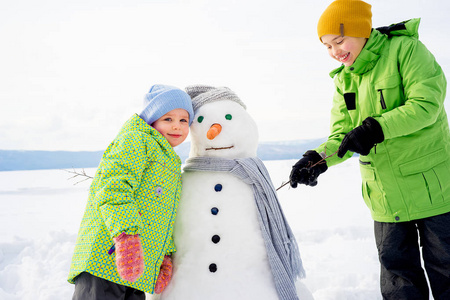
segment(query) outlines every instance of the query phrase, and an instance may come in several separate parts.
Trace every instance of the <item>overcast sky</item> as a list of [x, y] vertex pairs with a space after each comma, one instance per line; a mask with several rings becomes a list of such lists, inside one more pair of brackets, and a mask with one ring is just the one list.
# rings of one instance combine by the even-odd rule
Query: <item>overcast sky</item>
[[[160, 83], [183, 87], [194, 84], [204, 84], [230, 87], [247, 104], [248, 110], [258, 124], [261, 141], [279, 141], [327, 137], [333, 85], [328, 73], [339, 64], [331, 59], [316, 35], [317, 20], [331, 1], [280, 0], [276, 1], [259, 0], [193, 1], [113, 0], [18, 0], [0, 2], [0, 149], [47, 150], [104, 150], [131, 114], [141, 112], [143, 96], [153, 84]], [[434, 54], [448, 76], [450, 72], [450, 20], [448, 16], [450, 5], [447, 0], [372, 0], [373, 27], [386, 25], [421, 16], [420, 38]]]

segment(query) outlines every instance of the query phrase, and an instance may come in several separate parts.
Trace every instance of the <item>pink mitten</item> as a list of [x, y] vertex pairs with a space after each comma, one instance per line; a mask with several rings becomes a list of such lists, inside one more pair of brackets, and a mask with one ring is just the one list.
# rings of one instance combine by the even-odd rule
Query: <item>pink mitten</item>
[[118, 272], [121, 278], [125, 280], [133, 282], [137, 280], [142, 274], [144, 270], [143, 250], [141, 245], [140, 238], [138, 234], [134, 235], [130, 235], [123, 233], [117, 237], [113, 239], [115, 243], [116, 260], [116, 264]]
[[162, 293], [165, 288], [169, 283], [171, 279], [172, 275], [172, 269], [173, 267], [171, 257], [166, 255], [161, 265], [160, 270], [155, 286], [155, 293], [158, 294]]

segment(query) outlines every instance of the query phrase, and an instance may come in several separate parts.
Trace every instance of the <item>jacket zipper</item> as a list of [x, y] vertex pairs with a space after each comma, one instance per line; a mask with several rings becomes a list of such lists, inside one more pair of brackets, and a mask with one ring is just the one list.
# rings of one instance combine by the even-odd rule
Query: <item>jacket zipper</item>
[[386, 105], [383, 94], [381, 89], [377, 90], [380, 92], [380, 103], [383, 110], [386, 109]]

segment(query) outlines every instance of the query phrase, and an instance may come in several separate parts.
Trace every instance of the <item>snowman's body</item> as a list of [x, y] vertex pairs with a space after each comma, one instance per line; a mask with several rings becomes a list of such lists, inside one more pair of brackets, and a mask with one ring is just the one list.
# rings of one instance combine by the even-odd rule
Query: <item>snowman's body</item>
[[[177, 250], [173, 257], [174, 265], [172, 281], [161, 295], [161, 300], [240, 300], [276, 300], [278, 297], [259, 222], [257, 209], [252, 188], [237, 177], [227, 172], [201, 171], [184, 170], [182, 177], [183, 187], [174, 229], [174, 240]], [[191, 128], [191, 149], [190, 158], [210, 156], [231, 159], [255, 157], [258, 143], [258, 134], [256, 125], [245, 109], [243, 103], [224, 99], [225, 100], [207, 103], [196, 109], [194, 104], [195, 118]], [[212, 128], [217, 125], [221, 127], [211, 135]]]
[[256, 211], [256, 206], [251, 188], [233, 175], [213, 172], [184, 172], [183, 177], [184, 188], [177, 218], [174, 235], [177, 251], [174, 256], [174, 274], [171, 282], [163, 295], [163, 299], [277, 299], [276, 292], [271, 271], [268, 262], [264, 243], [258, 223]]

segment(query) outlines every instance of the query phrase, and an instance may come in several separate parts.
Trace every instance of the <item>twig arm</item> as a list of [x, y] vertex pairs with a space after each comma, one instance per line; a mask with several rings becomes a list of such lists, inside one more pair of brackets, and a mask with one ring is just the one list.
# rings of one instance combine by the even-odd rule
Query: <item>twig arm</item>
[[81, 176], [79, 177], [85, 177], [85, 178], [73, 184], [75, 185], [79, 183], [83, 182], [90, 179], [93, 179], [93, 177], [86, 174], [85, 170], [83, 168], [81, 172], [77, 172], [73, 167], [73, 170], [67, 170], [63, 169], [63, 171], [65, 171], [69, 173], [74, 174], [72, 177], [68, 178], [68, 180]]

